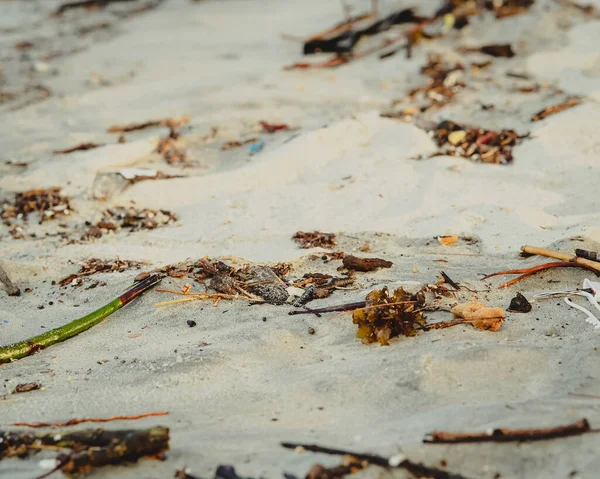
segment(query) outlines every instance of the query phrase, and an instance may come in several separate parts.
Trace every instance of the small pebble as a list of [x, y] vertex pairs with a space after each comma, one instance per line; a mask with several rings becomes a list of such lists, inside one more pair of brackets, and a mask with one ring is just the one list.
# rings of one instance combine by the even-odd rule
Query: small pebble
[[315, 333], [315, 329], [311, 327], [308, 328], [308, 332], [310, 335], [314, 335]]
[[192, 327], [194, 327], [198, 324], [195, 321], [191, 320], [187, 320], [187, 324], [190, 328]]

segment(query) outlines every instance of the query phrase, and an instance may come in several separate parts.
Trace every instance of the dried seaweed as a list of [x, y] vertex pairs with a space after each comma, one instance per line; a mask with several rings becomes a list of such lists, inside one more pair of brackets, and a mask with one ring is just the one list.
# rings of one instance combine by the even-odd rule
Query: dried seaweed
[[110, 232], [117, 232], [123, 229], [131, 231], [150, 230], [173, 224], [177, 221], [177, 215], [169, 211], [165, 210], [140, 209], [133, 207], [122, 207], [118, 206], [107, 209], [102, 212], [102, 219], [86, 231], [81, 239], [84, 240], [90, 240], [94, 238], [99, 238]]
[[515, 53], [512, 48], [511, 44], [491, 44], [478, 47], [459, 47], [458, 51], [462, 53], [482, 53], [491, 56], [496, 57], [511, 58], [515, 56]]
[[333, 248], [336, 244], [336, 239], [335, 234], [331, 233], [325, 233], [317, 231], [309, 232], [298, 231], [292, 238], [294, 240], [303, 248], [306, 249], [315, 247], [328, 248]]
[[392, 262], [383, 259], [377, 258], [362, 258], [351, 255], [345, 255], [343, 259], [343, 266], [347, 269], [356, 271], [365, 272], [373, 271], [380, 268], [391, 268], [393, 264]]
[[58, 284], [61, 286], [66, 286], [70, 284], [76, 286], [80, 286], [82, 283], [82, 278], [85, 277], [100, 273], [119, 272], [123, 272], [131, 268], [136, 268], [138, 269], [144, 264], [136, 261], [125, 261], [118, 259], [112, 260], [103, 260], [96, 258], [91, 258], [83, 264], [78, 272], [70, 275], [60, 280]]
[[61, 187], [53, 187], [47, 189], [39, 188], [15, 194], [15, 199], [13, 204], [5, 202], [2, 206], [0, 217], [5, 220], [14, 218], [26, 220], [30, 214], [35, 212], [39, 214], [39, 223], [49, 220], [69, 215], [72, 210], [69, 197], [61, 195]]
[[353, 311], [353, 323], [358, 325], [357, 337], [361, 339], [365, 344], [378, 342], [382, 345], [388, 345], [391, 338], [402, 335], [407, 336], [414, 336], [427, 323], [421, 309], [425, 304], [425, 295], [423, 291], [412, 294], [407, 292], [402, 288], [397, 288], [391, 297], [386, 286], [382, 290], [374, 290], [366, 296], [366, 307]]
[[42, 386], [39, 382], [35, 382], [25, 383], [17, 385], [12, 392], [14, 394], [27, 392], [40, 389], [42, 388]]
[[320, 53], [335, 53], [339, 55], [350, 55], [361, 38], [378, 34], [388, 30], [395, 25], [410, 23], [419, 23], [426, 19], [415, 15], [413, 9], [403, 9], [373, 23], [363, 28], [347, 30], [333, 36], [326, 37], [321, 35], [313, 37], [305, 42], [303, 49], [304, 55]]
[[531, 117], [531, 121], [533, 122], [542, 120], [550, 116], [581, 104], [581, 98], [570, 98], [559, 104], [547, 107], [535, 114]]
[[114, 125], [108, 128], [108, 133], [128, 133], [154, 127], [165, 126], [172, 130], [174, 130], [183, 126], [189, 122], [189, 117], [185, 116], [180, 118], [169, 118], [158, 120], [152, 120], [144, 122], [121, 125]]
[[229, 141], [223, 144], [220, 149], [223, 151], [243, 146], [247, 144], [256, 142], [259, 139], [255, 138], [248, 138], [250, 139], [243, 140], [239, 140]]
[[55, 155], [64, 154], [68, 154], [79, 151], [85, 151], [103, 146], [103, 144], [99, 144], [91, 142], [85, 142], [87, 143], [82, 143], [72, 147], [66, 149], [58, 150], [54, 150], [53, 153]]
[[289, 125], [285, 124], [286, 123], [277, 124], [264, 121], [260, 121], [259, 123], [264, 131], [271, 134], [276, 132], [279, 131], [289, 130], [290, 129]]
[[441, 149], [436, 155], [442, 154], [467, 158], [477, 162], [497, 164], [507, 164], [513, 161], [512, 148], [529, 135], [520, 136], [513, 130], [506, 130], [496, 131], [460, 124], [446, 120], [441, 122], [430, 133]]

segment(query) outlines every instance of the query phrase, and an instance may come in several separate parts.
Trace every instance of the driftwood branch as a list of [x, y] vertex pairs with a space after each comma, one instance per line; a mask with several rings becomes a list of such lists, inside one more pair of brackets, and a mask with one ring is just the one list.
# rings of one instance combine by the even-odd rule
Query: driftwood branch
[[459, 474], [454, 474], [449, 472], [410, 461], [402, 456], [387, 458], [383, 456], [365, 453], [360, 453], [344, 450], [324, 447], [317, 445], [290, 443], [282, 443], [283, 448], [294, 449], [298, 449], [318, 453], [342, 456], [349, 456], [355, 458], [359, 461], [364, 461], [372, 465], [376, 465], [386, 468], [401, 468], [408, 471], [417, 477], [425, 477], [435, 479], [467, 479]]
[[427, 435], [423, 440], [424, 443], [435, 443], [433, 444], [448, 443], [487, 442], [534, 441], [565, 437], [593, 432], [587, 420], [583, 419], [574, 423], [568, 425], [549, 428], [533, 429], [508, 429], [502, 428], [484, 432], [468, 433], [462, 433], [439, 431], [435, 431]]
[[596, 271], [600, 272], [600, 263], [583, 258], [570, 254], [538, 247], [526, 245], [521, 248], [522, 252], [528, 254], [543, 256], [558, 259], [565, 262], [574, 262], [588, 267]]
[[16, 343], [5, 346], [0, 346], [0, 363], [7, 363], [33, 354], [52, 345], [66, 340], [77, 335], [99, 323], [109, 316], [158, 283], [162, 279], [157, 275], [152, 275], [147, 278], [139, 282], [120, 296], [99, 309], [87, 315], [73, 321], [65, 325], [42, 334]]

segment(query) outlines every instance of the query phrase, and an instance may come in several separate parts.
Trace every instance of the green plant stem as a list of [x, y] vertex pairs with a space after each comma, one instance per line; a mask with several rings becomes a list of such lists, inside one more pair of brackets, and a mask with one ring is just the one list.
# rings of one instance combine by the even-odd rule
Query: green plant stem
[[30, 355], [49, 346], [66, 340], [94, 326], [159, 282], [161, 278], [156, 275], [152, 275], [138, 283], [122, 295], [95, 311], [87, 315], [73, 321], [65, 325], [42, 334], [7, 346], [0, 347], [0, 363], [7, 363]]

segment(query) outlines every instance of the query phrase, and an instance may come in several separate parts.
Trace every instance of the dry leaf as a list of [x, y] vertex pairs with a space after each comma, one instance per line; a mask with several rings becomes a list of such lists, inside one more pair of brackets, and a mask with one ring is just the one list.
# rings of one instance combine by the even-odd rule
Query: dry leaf
[[440, 236], [442, 237], [438, 237], [438, 241], [443, 245], [447, 246], [449, 245], [453, 245], [457, 242], [458, 238], [458, 236]]

